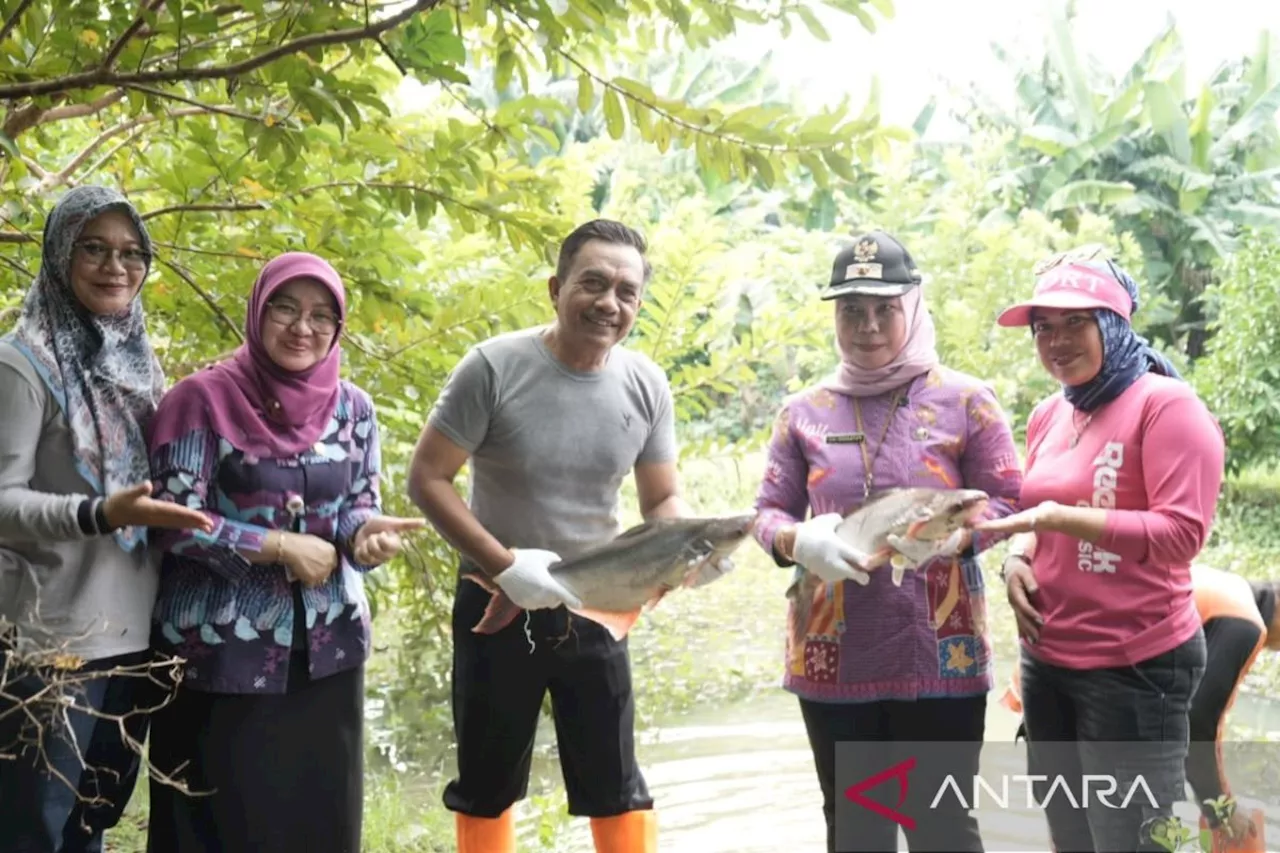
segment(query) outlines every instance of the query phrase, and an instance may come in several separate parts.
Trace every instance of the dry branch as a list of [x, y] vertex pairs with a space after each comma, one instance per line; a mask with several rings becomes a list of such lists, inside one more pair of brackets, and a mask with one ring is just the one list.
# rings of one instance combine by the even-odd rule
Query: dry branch
[[[116, 724], [122, 742], [144, 762], [150, 776], [182, 792], [199, 797], [186, 784], [154, 766], [146, 755], [143, 742], [129, 730], [137, 719], [154, 714], [175, 700], [184, 658], [158, 655], [143, 663], [102, 668], [88, 667], [85, 659], [72, 650], [92, 632], [51, 645], [32, 638], [46, 634], [38, 625], [17, 625], [0, 618], [0, 723], [17, 732], [13, 741], [0, 744], [0, 760], [14, 760], [31, 755], [47, 772], [67, 786], [79, 801], [91, 806], [106, 803], [102, 796], [86, 794], [64, 774], [50, 756], [50, 749], [59, 738], [70, 747], [82, 768], [98, 773], [118, 774], [113, 768], [89, 766], [86, 748], [77, 741], [71, 715], [79, 714]], [[113, 678], [140, 679], [155, 685], [154, 699], [140, 702], [128, 712], [115, 714], [100, 710], [85, 699], [88, 686], [98, 680]]]

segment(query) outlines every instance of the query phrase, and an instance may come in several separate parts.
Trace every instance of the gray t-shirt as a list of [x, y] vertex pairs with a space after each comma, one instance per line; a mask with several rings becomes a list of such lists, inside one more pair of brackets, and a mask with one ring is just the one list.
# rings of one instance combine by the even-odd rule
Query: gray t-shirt
[[60, 407], [25, 356], [8, 343], [0, 343], [0, 616], [17, 625], [23, 636], [44, 647], [61, 648], [91, 660], [140, 651], [148, 647], [150, 620], [158, 585], [158, 556], [143, 548], [131, 554], [123, 551], [112, 536], [87, 536], [78, 525], [77, 509], [91, 489], [75, 468], [72, 434]]
[[615, 345], [603, 370], [583, 373], [569, 369], [554, 357], [541, 338], [544, 327], [503, 334], [473, 347], [456, 366], [431, 412], [429, 423], [470, 453], [470, 508], [481, 524], [506, 547], [545, 548], [566, 558], [619, 534], [619, 487], [637, 463], [673, 462], [676, 458], [673, 403], [666, 375], [650, 358]]

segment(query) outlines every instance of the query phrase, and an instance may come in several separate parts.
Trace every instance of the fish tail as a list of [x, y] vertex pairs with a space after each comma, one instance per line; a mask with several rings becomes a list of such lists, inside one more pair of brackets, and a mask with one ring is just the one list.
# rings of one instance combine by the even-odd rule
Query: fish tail
[[522, 609], [489, 580], [472, 574], [464, 576], [491, 592], [491, 597], [479, 622], [472, 629], [472, 633], [493, 634], [509, 625], [519, 614]]
[[813, 599], [816, 588], [820, 582], [816, 576], [806, 571], [803, 577], [788, 589], [787, 596], [792, 602], [792, 649], [799, 649], [803, 645], [811, 615]]

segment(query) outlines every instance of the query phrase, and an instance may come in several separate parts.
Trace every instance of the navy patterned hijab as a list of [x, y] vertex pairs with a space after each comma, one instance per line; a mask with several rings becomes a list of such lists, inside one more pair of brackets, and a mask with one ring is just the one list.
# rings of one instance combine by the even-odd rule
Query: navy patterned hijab
[[[93, 315], [84, 308], [72, 290], [70, 274], [75, 244], [87, 223], [102, 213], [119, 210], [130, 217], [143, 249], [150, 255], [152, 248], [148, 233], [135, 208], [116, 190], [98, 186], [81, 186], [66, 192], [45, 221], [41, 267], [27, 294], [15, 330], [2, 338], [25, 354], [59, 405], [72, 431], [76, 468], [95, 493], [104, 495], [151, 479], [143, 427], [154, 412], [165, 385], [164, 375], [147, 337], [141, 298], [136, 295], [127, 312], [113, 316]], [[129, 527], [115, 532], [118, 544], [127, 552], [146, 543], [146, 530]]]
[[[1064, 396], [1071, 405], [1084, 412], [1091, 412], [1115, 399], [1148, 371], [1179, 379], [1183, 379], [1171, 362], [1134, 331], [1129, 321], [1113, 311], [1099, 308], [1092, 311], [1101, 334], [1103, 357], [1101, 369], [1091, 380], [1081, 385], [1064, 387]], [[1097, 259], [1084, 264], [1114, 277], [1126, 290], [1131, 300], [1130, 317], [1138, 310], [1139, 300], [1137, 285], [1125, 271], [1109, 259]]]

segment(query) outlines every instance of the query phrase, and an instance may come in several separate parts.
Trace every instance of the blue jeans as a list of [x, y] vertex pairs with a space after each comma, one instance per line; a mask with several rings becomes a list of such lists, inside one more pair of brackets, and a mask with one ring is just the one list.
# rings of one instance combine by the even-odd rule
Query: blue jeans
[[[1185, 799], [1185, 765], [1190, 735], [1188, 715], [1191, 699], [1205, 669], [1206, 654], [1203, 630], [1176, 648], [1134, 665], [1090, 670], [1074, 670], [1039, 662], [1023, 650], [1021, 674], [1029, 775], [1048, 777], [1034, 788], [1037, 800], [1043, 803], [1056, 853], [1160, 850], [1143, 830], [1150, 820], [1171, 817], [1173, 804]], [[1114, 782], [1117, 791], [1109, 803], [1096, 797], [1099, 785]], [[1092, 798], [1085, 791], [1088, 776], [1104, 777], [1108, 783], [1094, 782]], [[1061, 786], [1065, 782], [1076, 794], [1074, 803]], [[1050, 790], [1060, 777], [1059, 791]]]
[[[0, 851], [7, 853], [101, 853], [104, 831], [116, 825], [132, 794], [140, 766], [140, 756], [123, 741], [119, 722], [72, 709], [62, 716], [70, 725], [50, 719], [48, 704], [28, 705], [39, 720], [34, 720], [15, 708], [47, 686], [43, 673], [29, 671], [5, 673], [4, 698], [0, 698], [0, 753], [17, 757], [0, 760]], [[118, 717], [159, 703], [165, 694], [149, 678], [113, 676], [85, 679], [74, 693], [75, 705]], [[153, 659], [150, 650], [89, 662], [77, 673], [105, 671], [115, 667], [141, 665]], [[148, 716], [141, 714], [129, 717], [124, 725], [130, 736], [140, 743], [147, 737]], [[0, 637], [0, 656], [5, 645]]]

